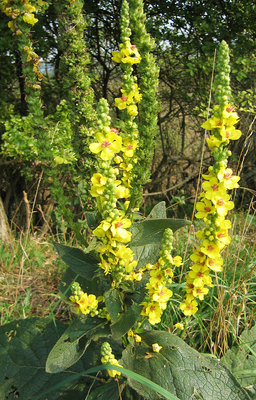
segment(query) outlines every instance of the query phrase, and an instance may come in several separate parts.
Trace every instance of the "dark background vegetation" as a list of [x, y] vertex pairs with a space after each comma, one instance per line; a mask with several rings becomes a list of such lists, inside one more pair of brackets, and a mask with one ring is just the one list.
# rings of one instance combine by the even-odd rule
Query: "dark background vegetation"
[[[151, 168], [151, 181], [145, 186], [144, 205], [149, 206], [160, 200], [166, 200], [168, 208], [177, 203], [175, 214], [179, 217], [190, 216], [193, 205], [204, 139], [204, 131], [200, 126], [207, 115], [214, 56], [215, 51], [222, 39], [230, 45], [231, 67], [231, 82], [234, 103], [239, 111], [240, 120], [239, 127], [243, 133], [241, 139], [233, 145], [230, 164], [241, 173], [241, 188], [237, 193], [236, 199], [238, 207], [247, 207], [256, 185], [255, 147], [254, 122], [256, 99], [256, 52], [255, 29], [256, 9], [255, 2], [223, 0], [196, 0], [192, 1], [150, 0], [144, 4], [147, 15], [147, 29], [155, 40], [156, 46], [154, 51], [160, 70], [158, 97], [159, 102], [158, 123], [155, 152]], [[84, 45], [91, 59], [88, 66], [95, 95], [95, 102], [102, 97], [107, 98], [111, 106], [118, 93], [118, 84], [120, 80], [120, 69], [111, 59], [111, 53], [118, 48], [120, 34], [119, 30], [120, 0], [105, 1], [85, 0], [83, 9], [87, 27], [84, 32]], [[38, 209], [50, 212], [53, 207], [47, 184], [38, 186], [39, 176], [36, 159], [26, 163], [25, 167], [30, 170], [30, 177], [24, 173], [24, 164], [23, 160], [6, 157], [4, 149], [1, 154], [0, 165], [1, 195], [9, 223], [23, 230], [27, 216], [27, 211], [34, 201], [36, 189], [40, 192], [33, 207], [33, 228], [41, 230], [45, 221]], [[52, 1], [45, 13], [39, 16], [39, 22], [32, 27], [32, 37], [35, 49], [41, 60], [44, 77], [41, 94], [45, 116], [53, 113], [63, 97], [63, 88], [61, 84], [64, 71], [59, 69], [62, 52], [56, 2]], [[20, 55], [15, 46], [15, 40], [7, 26], [8, 19], [2, 13], [0, 23], [0, 68], [1, 72], [0, 93], [0, 136], [4, 135], [6, 122], [10, 112], [26, 116], [24, 85], [20, 62]], [[202, 165], [205, 172], [210, 164], [210, 154], [205, 150]]]

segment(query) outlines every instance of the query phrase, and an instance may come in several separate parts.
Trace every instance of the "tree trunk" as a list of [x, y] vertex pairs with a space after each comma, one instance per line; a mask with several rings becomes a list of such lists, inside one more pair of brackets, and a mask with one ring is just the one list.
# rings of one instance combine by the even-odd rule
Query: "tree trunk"
[[0, 199], [0, 240], [3, 244], [7, 245], [11, 245], [11, 233], [7, 218], [3, 203], [1, 196]]

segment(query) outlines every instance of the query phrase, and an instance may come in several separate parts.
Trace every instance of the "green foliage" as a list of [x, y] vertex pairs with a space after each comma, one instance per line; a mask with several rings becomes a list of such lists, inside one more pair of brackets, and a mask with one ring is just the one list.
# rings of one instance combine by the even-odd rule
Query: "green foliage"
[[[1, 398], [10, 399], [14, 399], [18, 397], [22, 400], [31, 400], [37, 395], [47, 388], [56, 384], [61, 377], [63, 380], [67, 373], [57, 376], [45, 372], [45, 362], [51, 348], [63, 331], [65, 326], [58, 322], [53, 323], [47, 319], [35, 319], [19, 320], [5, 325], [0, 328], [1, 345], [0, 350], [1, 354], [0, 359], [0, 392]], [[58, 399], [60, 394], [53, 394], [48, 398], [52, 400]]]
[[[198, 353], [190, 347], [178, 337], [167, 332], [155, 331], [142, 334], [143, 344], [129, 345], [123, 353], [123, 362], [125, 367], [139, 373], [178, 396], [182, 400], [187, 400], [195, 398], [195, 394], [199, 395], [206, 400], [228, 400], [233, 399], [241, 400], [250, 399], [248, 393], [238, 383], [229, 371], [218, 361], [210, 357]], [[160, 397], [144, 386], [133, 380], [128, 379], [128, 382], [136, 391], [147, 399], [155, 400]], [[162, 348], [159, 354], [152, 353], [152, 344], [158, 343]]]
[[[71, 324], [69, 326], [65, 331], [51, 350], [46, 361], [46, 372], [55, 374], [64, 371], [79, 361], [86, 351], [92, 340], [96, 340], [102, 337], [106, 337], [110, 335], [110, 330], [106, 327], [106, 323], [94, 318], [86, 318], [83, 320], [77, 319]], [[86, 360], [86, 353], [83, 359]]]
[[98, 260], [93, 255], [89, 253], [85, 253], [80, 249], [67, 246], [58, 243], [54, 243], [59, 255], [62, 259], [74, 272], [85, 278], [90, 280], [93, 279], [98, 268]]
[[239, 344], [235, 345], [225, 353], [225, 355], [221, 358], [221, 362], [232, 372], [240, 384], [244, 387], [252, 385], [256, 386], [256, 354], [255, 350], [256, 342], [256, 326], [255, 326], [249, 330], [245, 330], [239, 337]]

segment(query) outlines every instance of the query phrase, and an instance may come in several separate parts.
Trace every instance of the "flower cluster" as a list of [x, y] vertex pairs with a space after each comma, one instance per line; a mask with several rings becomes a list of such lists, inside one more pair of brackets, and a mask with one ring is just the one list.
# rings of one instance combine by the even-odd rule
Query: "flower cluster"
[[25, 80], [26, 86], [34, 90], [34, 91], [41, 90], [41, 82], [43, 78], [43, 75], [39, 68], [40, 67], [39, 56], [34, 52], [32, 48], [32, 44], [30, 40], [29, 33], [30, 27], [27, 25], [34, 25], [38, 20], [34, 15], [35, 12], [42, 7], [46, 7], [46, 3], [43, 1], [38, 1], [38, 9], [27, 0], [21, 1], [15, 1], [3, 0], [2, 5], [2, 10], [7, 16], [11, 18], [11, 21], [8, 22], [8, 27], [10, 28], [14, 35], [19, 36], [19, 47], [22, 57], [22, 61], [25, 67], [29, 65], [33, 68], [30, 74], [28, 68], [25, 76]]
[[208, 174], [203, 175], [204, 181], [202, 185], [203, 191], [200, 196], [200, 200], [196, 205], [197, 212], [196, 217], [203, 220], [205, 224], [204, 229], [197, 232], [196, 236], [200, 239], [200, 243], [193, 253], [190, 257], [193, 263], [186, 277], [186, 295], [184, 301], [180, 306], [185, 315], [189, 316], [195, 314], [198, 308], [197, 300], [202, 300], [212, 286], [212, 279], [210, 275], [211, 271], [218, 272], [222, 271], [223, 260], [220, 254], [224, 247], [229, 244], [231, 240], [228, 231], [231, 227], [231, 223], [226, 217], [229, 210], [233, 209], [234, 203], [230, 200], [230, 196], [226, 191], [239, 187], [238, 182], [240, 178], [234, 175], [231, 169], [227, 167], [227, 158], [230, 154], [226, 147], [230, 140], [237, 140], [241, 135], [241, 131], [237, 130], [234, 126], [238, 121], [238, 116], [231, 104], [226, 104], [222, 107], [215, 107], [215, 115], [206, 121], [202, 126], [205, 129], [212, 132], [207, 140], [208, 145], [216, 162], [213, 166], [209, 167]]
[[32, 63], [33, 66], [32, 69], [36, 76], [38, 82], [31, 84], [30, 82], [26, 81], [27, 86], [31, 87], [35, 90], [39, 90], [41, 89], [41, 85], [38, 83], [41, 82], [43, 78], [43, 74], [41, 72], [39, 68], [41, 64], [39, 61], [39, 56], [33, 51], [31, 47], [27, 46], [24, 46], [24, 52], [27, 53], [26, 63]]
[[101, 262], [99, 264], [106, 274], [112, 275], [113, 281], [117, 284], [122, 281], [123, 277], [131, 272], [137, 264], [133, 259], [133, 251], [126, 245], [131, 239], [131, 232], [127, 231], [131, 225], [131, 221], [126, 215], [125, 211], [129, 205], [131, 179], [130, 175], [132, 167], [131, 161], [137, 144], [135, 140], [131, 139], [118, 129], [109, 127], [110, 121], [108, 117], [108, 105], [103, 98], [99, 103], [98, 108], [99, 130], [95, 135], [97, 142], [92, 142], [89, 147], [92, 153], [97, 154], [101, 160], [98, 164], [98, 171], [92, 175], [90, 192], [92, 196], [96, 198], [97, 207], [103, 218], [93, 233], [101, 242], [99, 249]]
[[75, 309], [78, 314], [81, 313], [85, 315], [86, 315], [90, 314], [93, 318], [93, 316], [98, 315], [98, 302], [103, 300], [104, 299], [100, 298], [97, 299], [95, 295], [91, 294], [84, 293], [81, 289], [79, 284], [75, 281], [72, 285], [71, 289], [73, 294], [70, 297], [70, 301], [72, 302]]
[[35, 6], [34, 6], [27, 0], [17, 3], [17, 8], [13, 1], [7, 0], [3, 0], [2, 3], [2, 10], [7, 16], [13, 18], [11, 19], [13, 20], [8, 22], [8, 26], [11, 30], [14, 33], [18, 36], [22, 35], [22, 31], [18, 28], [16, 20], [20, 15], [22, 19], [25, 23], [26, 23], [33, 26], [38, 20], [39, 19], [35, 18], [34, 14], [37, 10]]
[[139, 91], [138, 85], [135, 83], [131, 86], [131, 90], [127, 93], [125, 89], [123, 87], [121, 90], [122, 96], [119, 98], [115, 98], [115, 103], [116, 107], [120, 110], [122, 110], [126, 109], [129, 115], [134, 116], [138, 114], [136, 103], [140, 102], [142, 98], [142, 96]]
[[[115, 358], [116, 357], [112, 354], [112, 350], [110, 345], [108, 342], [104, 342], [101, 347], [101, 353], [102, 357], [101, 360], [102, 364], [111, 364], [115, 366], [122, 367]], [[121, 374], [121, 372], [113, 370], [107, 370], [108, 373], [110, 377], [120, 376]]]
[[141, 57], [137, 48], [136, 45], [130, 43], [130, 41], [128, 37], [125, 42], [126, 43], [122, 43], [118, 46], [120, 51], [115, 51], [111, 54], [113, 55], [112, 60], [118, 63], [130, 64], [131, 65], [138, 63], [140, 63], [141, 59]]
[[133, 176], [132, 171], [136, 161], [136, 150], [138, 146], [138, 128], [135, 119], [138, 113], [136, 104], [142, 99], [133, 71], [132, 65], [140, 62], [140, 57], [136, 46], [131, 45], [129, 37], [130, 33], [127, 23], [129, 19], [128, 4], [124, 2], [122, 10], [123, 34], [119, 52], [113, 52], [113, 60], [122, 64], [124, 71], [124, 80], [121, 87], [122, 97], [115, 99], [115, 105], [119, 110], [126, 111], [117, 127], [111, 127], [108, 105], [105, 99], [100, 100], [98, 106], [98, 130], [95, 134], [95, 140], [89, 146], [90, 151], [98, 156], [99, 160], [97, 170], [91, 177], [91, 195], [96, 198], [97, 208], [103, 219], [93, 232], [101, 243], [98, 248], [101, 261], [99, 265], [104, 271], [106, 275], [110, 275], [112, 279], [112, 284], [118, 286], [123, 280], [141, 280], [141, 274], [133, 272], [137, 265], [132, 251], [128, 245], [131, 239], [130, 227], [132, 222], [130, 216], [133, 211], [131, 201], [131, 193]]
[[172, 291], [168, 287], [172, 283], [173, 271], [173, 266], [179, 267], [182, 261], [180, 256], [172, 257], [170, 253], [172, 249], [172, 245], [173, 235], [172, 230], [168, 228], [164, 232], [161, 246], [160, 257], [155, 265], [147, 264], [146, 268], [149, 270], [150, 276], [149, 282], [145, 285], [148, 292], [148, 300], [142, 303], [143, 307], [141, 315], [147, 317], [150, 324], [154, 325], [160, 322], [162, 313], [167, 307], [167, 303], [172, 296]]

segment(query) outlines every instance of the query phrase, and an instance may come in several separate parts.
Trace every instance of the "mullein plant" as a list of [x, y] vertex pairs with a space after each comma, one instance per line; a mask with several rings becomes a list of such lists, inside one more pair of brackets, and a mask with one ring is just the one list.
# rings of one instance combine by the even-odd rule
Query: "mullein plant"
[[[93, 231], [94, 236], [98, 239], [99, 266], [110, 281], [112, 287], [120, 290], [131, 281], [140, 281], [144, 273], [150, 272], [150, 281], [147, 286], [147, 294], [141, 315], [141, 321], [147, 318], [152, 325], [160, 322], [161, 316], [172, 293], [167, 287], [173, 275], [171, 266], [181, 264], [180, 259], [170, 257], [172, 237], [172, 231], [168, 230], [164, 236], [160, 257], [155, 266], [149, 264], [142, 268], [138, 268], [133, 252], [129, 245], [132, 235], [129, 230], [134, 218], [134, 214], [137, 209], [133, 207], [137, 201], [133, 199], [138, 195], [133, 193], [133, 188], [135, 183], [134, 168], [138, 161], [137, 156], [139, 141], [138, 118], [138, 105], [143, 100], [134, 70], [134, 65], [139, 65], [141, 61], [140, 53], [136, 45], [131, 42], [131, 30], [129, 26], [129, 7], [128, 2], [124, 0], [122, 4], [121, 19], [121, 43], [118, 51], [114, 51], [112, 60], [121, 65], [123, 72], [123, 79], [120, 90], [120, 96], [115, 99], [115, 105], [120, 116], [120, 120], [113, 124], [109, 115], [109, 106], [105, 99], [99, 100], [97, 108], [97, 117], [98, 125], [89, 148], [96, 157], [97, 171], [92, 175], [90, 193], [95, 199], [97, 211], [101, 219], [100, 223]], [[71, 289], [73, 293], [70, 299], [78, 313], [96, 315], [100, 318], [111, 319], [104, 305], [104, 298], [99, 299], [92, 295], [83, 292], [76, 282]], [[108, 363], [117, 362], [112, 354], [108, 343], [104, 343], [102, 347], [102, 363]], [[128, 331], [128, 339], [139, 343], [141, 339], [136, 330], [140, 328], [141, 322]], [[98, 307], [99, 300], [103, 302], [102, 308]], [[114, 376], [118, 373], [109, 371], [110, 376]]]
[[198, 301], [204, 300], [204, 296], [209, 292], [209, 288], [213, 286], [211, 273], [221, 272], [223, 267], [223, 259], [221, 255], [222, 250], [232, 241], [228, 233], [231, 226], [231, 221], [226, 218], [228, 212], [234, 208], [234, 204], [228, 191], [239, 187], [238, 182], [240, 178], [234, 175], [232, 169], [228, 168], [228, 157], [232, 154], [228, 147], [230, 140], [236, 140], [240, 138], [242, 132], [235, 127], [239, 119], [234, 106], [230, 101], [231, 95], [229, 73], [230, 73], [229, 60], [229, 49], [227, 43], [222, 41], [219, 48], [217, 56], [217, 74], [215, 80], [215, 100], [216, 104], [213, 109], [213, 114], [207, 121], [202, 124], [202, 128], [210, 132], [206, 140], [212, 156], [215, 161], [213, 165], [208, 168], [208, 174], [203, 174], [202, 192], [200, 195], [200, 199], [196, 205], [197, 212], [195, 216], [204, 221], [204, 228], [196, 233], [199, 242], [190, 257], [192, 263], [186, 276], [186, 295], [180, 307], [184, 314], [188, 316], [195, 314], [198, 309]]

